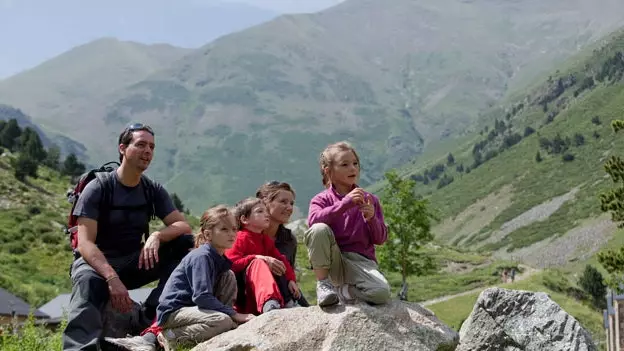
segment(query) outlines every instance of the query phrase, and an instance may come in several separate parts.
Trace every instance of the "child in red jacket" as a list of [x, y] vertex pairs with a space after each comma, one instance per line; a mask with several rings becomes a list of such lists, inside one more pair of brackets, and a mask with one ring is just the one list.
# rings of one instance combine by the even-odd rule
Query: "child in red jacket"
[[232, 269], [239, 279], [244, 279], [245, 293], [245, 302], [237, 301], [236, 307], [240, 314], [243, 310], [249, 313], [259, 314], [284, 307], [295, 307], [294, 299], [300, 298], [300, 291], [297, 285], [295, 273], [287, 258], [277, 250], [273, 240], [261, 232], [269, 226], [270, 221], [268, 211], [261, 199], [249, 198], [238, 203], [234, 211], [239, 230], [233, 247], [224, 253], [232, 262]]

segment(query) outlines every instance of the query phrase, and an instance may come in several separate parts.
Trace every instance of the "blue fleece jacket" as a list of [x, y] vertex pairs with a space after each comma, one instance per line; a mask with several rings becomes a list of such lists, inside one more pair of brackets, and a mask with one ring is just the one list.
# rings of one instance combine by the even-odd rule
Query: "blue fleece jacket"
[[212, 247], [208, 244], [204, 244], [187, 254], [173, 272], [167, 281], [160, 297], [157, 309], [157, 319], [158, 325], [163, 325], [171, 313], [183, 307], [197, 306], [201, 309], [222, 312], [230, 316], [235, 314], [233, 308], [222, 303], [214, 295], [215, 285], [220, 275], [230, 269], [232, 264], [226, 257], [221, 255]]

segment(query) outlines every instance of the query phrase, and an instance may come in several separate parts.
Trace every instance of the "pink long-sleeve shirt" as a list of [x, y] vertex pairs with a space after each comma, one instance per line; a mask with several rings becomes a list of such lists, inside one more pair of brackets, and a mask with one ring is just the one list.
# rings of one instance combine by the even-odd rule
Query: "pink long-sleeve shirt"
[[367, 222], [360, 211], [359, 206], [352, 202], [350, 198], [340, 195], [332, 185], [330, 188], [316, 195], [310, 202], [308, 219], [308, 225], [311, 226], [316, 223], [325, 223], [332, 229], [337, 243], [342, 252], [356, 252], [372, 260], [376, 261], [375, 249], [374, 245], [382, 245], [387, 239], [387, 228], [385, 224], [382, 209], [379, 200], [375, 195], [368, 193], [365, 195], [372, 198], [375, 211], [375, 215]]

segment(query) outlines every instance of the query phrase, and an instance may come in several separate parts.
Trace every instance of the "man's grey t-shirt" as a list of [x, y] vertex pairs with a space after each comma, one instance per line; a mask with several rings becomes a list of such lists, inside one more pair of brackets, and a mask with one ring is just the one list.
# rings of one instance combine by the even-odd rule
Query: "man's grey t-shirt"
[[[134, 187], [128, 187], [122, 184], [115, 170], [110, 178], [113, 190], [113, 197], [112, 208], [109, 213], [106, 231], [102, 233], [97, 232], [96, 244], [106, 257], [111, 257], [124, 255], [138, 251], [141, 247], [141, 243], [146, 222], [149, 221], [147, 207], [128, 210], [113, 208], [120, 206], [139, 206], [147, 204], [142, 183]], [[100, 211], [100, 201], [103, 191], [103, 187], [97, 178], [87, 184], [77, 201], [73, 214], [78, 217], [85, 217], [99, 221]], [[153, 181], [154, 187], [154, 196], [155, 215], [162, 220], [176, 209], [167, 191], [159, 184]]]

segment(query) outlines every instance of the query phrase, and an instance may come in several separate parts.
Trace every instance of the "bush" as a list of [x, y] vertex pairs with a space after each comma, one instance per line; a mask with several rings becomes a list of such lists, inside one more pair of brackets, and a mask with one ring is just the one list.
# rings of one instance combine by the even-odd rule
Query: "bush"
[[51, 351], [62, 350], [62, 335], [61, 331], [65, 329], [66, 322], [64, 320], [58, 328], [58, 332], [54, 333], [43, 327], [35, 327], [33, 315], [30, 315], [21, 328], [14, 324], [8, 327], [10, 329], [0, 334], [0, 349], [4, 351]]
[[34, 206], [28, 206], [28, 212], [32, 215], [37, 215], [41, 213], [40, 207], [32, 205]]
[[41, 238], [42, 241], [47, 244], [57, 244], [61, 243], [62, 239], [59, 234], [49, 232], [42, 235]]
[[574, 160], [575, 159], [574, 155], [567, 153], [569, 154], [564, 154], [562, 157], [563, 161], [566, 162], [570, 162]]
[[596, 125], [600, 125], [601, 124], [601, 120], [600, 120], [599, 116], [594, 116], [593, 118], [592, 116], [591, 122]]
[[6, 247], [11, 254], [23, 254], [27, 252], [28, 250], [28, 244], [25, 242], [20, 242], [22, 241], [18, 242], [13, 242], [6, 244]]

